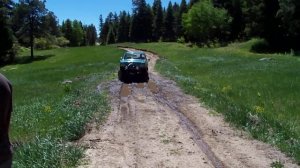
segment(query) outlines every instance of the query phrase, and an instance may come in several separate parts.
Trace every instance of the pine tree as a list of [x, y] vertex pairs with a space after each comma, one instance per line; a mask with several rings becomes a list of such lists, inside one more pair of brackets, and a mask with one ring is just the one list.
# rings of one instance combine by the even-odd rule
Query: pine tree
[[45, 31], [46, 35], [58, 36], [62, 35], [61, 34], [59, 26], [58, 20], [54, 13], [52, 12], [48, 12], [42, 19], [42, 29]]
[[108, 44], [115, 43], [117, 39], [117, 29], [119, 21], [119, 19], [117, 15], [110, 12], [105, 20], [105, 21], [103, 25], [102, 30], [100, 33], [100, 37], [102, 41], [102, 43], [100, 44], [104, 45]]
[[147, 4], [146, 9], [145, 17], [143, 18], [145, 18], [145, 22], [146, 26], [147, 26], [145, 30], [146, 36], [147, 41], [151, 41], [153, 38], [152, 39], [153, 21], [153, 15], [151, 5]]
[[284, 41], [284, 37], [285, 31], [284, 33], [281, 26], [281, 22], [280, 18], [277, 17], [277, 14], [280, 8], [278, 0], [264, 0], [263, 17], [264, 15], [263, 22], [263, 28], [262, 37], [266, 39], [269, 43], [275, 50], [280, 49], [286, 47], [281, 43]]
[[92, 24], [88, 26], [86, 26], [86, 32], [85, 30], [86, 34], [86, 45], [93, 46], [96, 44], [97, 36], [97, 34], [96, 27]]
[[111, 29], [112, 29], [114, 35], [115, 41], [116, 43], [118, 40], [118, 34], [119, 26], [120, 22], [119, 17], [117, 14], [118, 13], [114, 13], [113, 17], [113, 21], [111, 25]]
[[66, 26], [65, 21], [62, 21], [62, 23], [60, 27], [62, 34], [64, 35], [66, 31]]
[[65, 22], [65, 26], [63, 26], [65, 30], [62, 31], [64, 31], [64, 35], [66, 39], [70, 41], [70, 45], [72, 45], [71, 40], [72, 42], [72, 34], [73, 30], [72, 21], [69, 19], [68, 18]]
[[21, 25], [20, 30], [19, 28], [18, 32], [21, 32], [22, 35], [29, 36], [30, 42], [29, 42], [31, 50], [31, 59], [33, 59], [34, 55], [33, 51], [34, 45], [34, 41], [35, 37], [40, 35], [40, 33], [44, 31], [41, 27], [43, 22], [42, 21], [43, 17], [47, 14], [47, 10], [45, 6], [45, 0], [42, 1], [38, 0], [20, 0], [18, 6], [21, 10], [22, 8], [22, 12], [19, 16], [20, 18], [19, 22], [20, 21], [19, 25]]
[[106, 44], [112, 44], [116, 42], [116, 36], [113, 30], [114, 29], [109, 29], [109, 32], [108, 32]]
[[184, 34], [182, 23], [182, 16], [185, 12], [186, 14], [188, 10], [186, 0], [182, 0], [180, 5], [179, 14], [177, 18], [177, 35], [178, 37], [182, 37]]
[[103, 40], [101, 36], [102, 34], [101, 33], [103, 29], [104, 24], [102, 15], [100, 15], [99, 18], [99, 43], [102, 44], [104, 40]]
[[163, 35], [164, 40], [167, 41], [174, 41], [175, 37], [174, 25], [175, 21], [173, 10], [173, 6], [171, 2], [169, 2], [164, 22], [165, 29]]
[[233, 0], [233, 2], [231, 10], [227, 10], [229, 11], [229, 13], [233, 19], [232, 18], [231, 29], [231, 40], [240, 39], [244, 38], [243, 31], [245, 28], [245, 20], [243, 15], [242, 6], [242, 0]]
[[181, 21], [180, 16], [181, 18], [180, 13], [180, 7], [176, 2], [173, 4], [173, 8], [174, 24], [174, 39], [177, 39], [180, 29]]
[[100, 33], [101, 45], [106, 45], [107, 41], [108, 31], [109, 33], [109, 26], [110, 28], [109, 24], [111, 24], [106, 20], [103, 25], [102, 29]]
[[161, 0], [155, 0], [153, 6], [153, 19], [154, 17], [153, 24], [153, 29], [152, 34], [154, 42], [155, 41], [159, 40], [159, 39], [162, 35], [163, 19], [163, 11], [161, 3]]
[[134, 41], [141, 42], [145, 42], [151, 39], [152, 39], [152, 11], [150, 6], [146, 4], [146, 1], [144, 0], [133, 0], [133, 17], [131, 25], [130, 34], [130, 38]]
[[64, 23], [62, 26], [62, 31], [64, 35], [65, 38], [70, 41], [69, 45], [72, 46], [77, 46], [86, 45], [87, 43], [86, 34], [85, 30], [86, 32], [87, 27], [82, 25], [82, 24], [80, 21], [76, 20], [72, 21], [69, 19], [67, 19], [67, 20], [62, 23]]
[[180, 6], [180, 13], [182, 14], [187, 12], [188, 10], [186, 0], [182, 0]]
[[120, 12], [119, 19], [119, 23], [117, 33], [117, 38], [118, 42], [124, 42], [129, 41], [129, 37], [130, 21], [130, 14], [127, 14], [126, 11], [122, 11], [124, 12]]
[[72, 46], [79, 46], [83, 43], [84, 39], [84, 34], [82, 24], [80, 21], [76, 20], [74, 20], [72, 24], [72, 33], [70, 42]]
[[177, 13], [179, 13], [180, 9], [180, 6], [175, 2], [173, 5], [173, 10], [174, 14]]
[[13, 45], [13, 34], [10, 28], [9, 21], [9, 14], [11, 13], [12, 9], [12, 1], [8, 1], [1, 1], [0, 4], [0, 47], [0, 65], [4, 64], [8, 61], [12, 61], [15, 55], [16, 54], [12, 51]]
[[[242, 9], [242, 0], [215, 0], [213, 1], [215, 6], [221, 8], [225, 8], [228, 12], [231, 17], [232, 17], [232, 21], [230, 27], [230, 36], [228, 40], [243, 39], [244, 37], [244, 32], [243, 32], [245, 28], [245, 20]], [[224, 39], [225, 40], [226, 36]]]
[[288, 45], [290, 49], [299, 50], [300, 48], [299, 43], [300, 45], [300, 1], [298, 0], [280, 0], [279, 3], [280, 9], [279, 9], [277, 17], [282, 21], [282, 29], [283, 29], [285, 33], [284, 38], [284, 43]]
[[128, 32], [127, 34], [128, 38], [127, 36], [128, 40], [126, 41], [131, 41], [130, 36], [130, 30], [131, 26], [132, 18], [131, 14], [128, 12], [127, 13], [126, 19]]

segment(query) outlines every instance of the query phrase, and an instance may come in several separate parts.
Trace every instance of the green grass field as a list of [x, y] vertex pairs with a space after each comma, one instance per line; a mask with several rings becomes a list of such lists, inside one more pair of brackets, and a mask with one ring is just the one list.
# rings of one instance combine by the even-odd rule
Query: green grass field
[[[107, 101], [105, 92], [100, 93], [96, 91], [96, 87], [99, 83], [116, 78], [119, 57], [124, 52], [112, 47], [86, 47], [84, 48], [65, 48], [46, 51], [37, 51], [35, 61], [30, 62], [26, 56], [22, 56], [17, 60], [18, 64], [6, 66], [1, 68], [0, 72], [7, 76], [13, 85], [13, 92], [14, 106], [11, 129], [11, 138], [14, 145], [14, 167], [30, 167], [34, 168], [57, 167], [74, 167], [83, 154], [83, 149], [79, 147], [73, 146], [66, 142], [78, 139], [84, 132], [86, 124], [93, 119], [99, 122], [103, 121], [109, 110], [109, 106]], [[62, 83], [67, 80], [73, 81], [71, 83]], [[23, 55], [29, 54], [25, 52]]]
[[[257, 54], [249, 52], [251, 47], [258, 40], [253, 40], [246, 43], [242, 43], [232, 44], [227, 47], [217, 48], [189, 48], [182, 44], [173, 43], [127, 44], [122, 45], [149, 50], [158, 53], [161, 57], [156, 67], [159, 72], [165, 76], [176, 81], [181, 88], [187, 93], [197, 97], [209, 107], [218, 112], [223, 113], [227, 121], [232, 123], [239, 128], [249, 131], [253, 137], [269, 143], [278, 147], [289, 155], [293, 157], [300, 163], [300, 83], [300, 58], [282, 54]], [[261, 58], [267, 58], [261, 61]]]

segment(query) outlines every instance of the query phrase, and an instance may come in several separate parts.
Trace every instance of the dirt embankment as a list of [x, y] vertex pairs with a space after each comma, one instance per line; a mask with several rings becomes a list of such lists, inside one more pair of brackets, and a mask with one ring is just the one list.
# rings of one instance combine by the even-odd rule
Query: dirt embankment
[[193, 97], [186, 95], [177, 87], [175, 82], [165, 79], [153, 70], [158, 56], [147, 52], [147, 56], [151, 59], [149, 65], [150, 81], [147, 83], [137, 83], [125, 84], [115, 80], [105, 86], [101, 85], [100, 89], [108, 89], [110, 93], [112, 111], [107, 121], [100, 129], [92, 128], [79, 142], [87, 147], [86, 155], [80, 167], [150, 167], [192, 167], [199, 168], [214, 167], [219, 168], [226, 167], [230, 168], [251, 167], [255, 168], [266, 167], [270, 167], [273, 162], [279, 161], [287, 167], [299, 167], [288, 158], [280, 152], [266, 144], [253, 140], [242, 131], [231, 128], [228, 124], [224, 122], [221, 116], [211, 113], [205, 108]]

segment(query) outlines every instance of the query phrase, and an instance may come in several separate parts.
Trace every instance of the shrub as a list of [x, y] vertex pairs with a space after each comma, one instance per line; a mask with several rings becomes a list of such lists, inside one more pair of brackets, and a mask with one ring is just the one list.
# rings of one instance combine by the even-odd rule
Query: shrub
[[57, 40], [56, 46], [57, 45], [60, 47], [65, 47], [71, 42], [69, 40], [64, 37], [59, 37], [55, 40]]
[[183, 43], [181, 44], [185, 43], [185, 38], [183, 37], [181, 37], [177, 39], [177, 43]]
[[260, 53], [266, 53], [270, 51], [271, 51], [270, 46], [266, 40], [258, 40], [257, 42], [252, 45], [250, 51]]
[[46, 38], [42, 37], [43, 38], [36, 38], [35, 41], [35, 48], [38, 49], [44, 50], [47, 49], [52, 49], [60, 47], [64, 47], [68, 45], [69, 44], [69, 40], [68, 40], [64, 37], [60, 37], [50, 36]]
[[212, 2], [209, 0], [205, 0], [196, 4], [185, 14], [183, 14], [183, 18], [182, 22], [185, 33], [189, 39], [187, 40], [190, 40], [199, 44], [206, 44], [210, 41], [214, 41], [216, 38], [220, 38], [222, 36], [226, 35], [226, 31], [229, 26], [231, 19], [225, 9], [217, 8], [214, 7]]
[[41, 50], [45, 49], [49, 49], [51, 44], [49, 43], [47, 39], [42, 37], [43, 38], [36, 38], [35, 41], [35, 48], [38, 49], [43, 49]]

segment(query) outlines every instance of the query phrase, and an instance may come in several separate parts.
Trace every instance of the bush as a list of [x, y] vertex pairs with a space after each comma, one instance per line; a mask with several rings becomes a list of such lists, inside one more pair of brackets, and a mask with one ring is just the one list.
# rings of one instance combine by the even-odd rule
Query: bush
[[64, 47], [68, 45], [69, 44], [69, 40], [65, 39], [67, 38], [61, 37], [50, 36], [46, 38], [42, 37], [43, 38], [36, 38], [35, 41], [35, 48], [38, 49], [42, 50], [58, 48], [59, 47]]
[[258, 40], [257, 42], [252, 45], [250, 51], [252, 52], [263, 53], [267, 53], [271, 51], [269, 43], [265, 40]]
[[59, 37], [55, 40], [57, 40], [56, 46], [57, 45], [60, 47], [65, 47], [71, 42], [69, 40], [64, 37]]
[[227, 30], [231, 21], [231, 19], [225, 9], [217, 8], [214, 7], [212, 2], [209, 0], [204, 0], [200, 2], [195, 4], [186, 14], [183, 14], [183, 18], [182, 22], [185, 33], [189, 39], [187, 39], [193, 41], [191, 42], [196, 42], [198, 44], [208, 44], [210, 40], [211, 41], [215, 41], [214, 40], [226, 35]]
[[177, 43], [181, 43], [181, 44], [185, 43], [185, 38], [183, 37], [181, 37], [177, 39]]
[[35, 41], [35, 48], [38, 49], [43, 49], [41, 50], [46, 49], [50, 49], [50, 45], [51, 45], [47, 39], [42, 37], [43, 38], [36, 38]]

